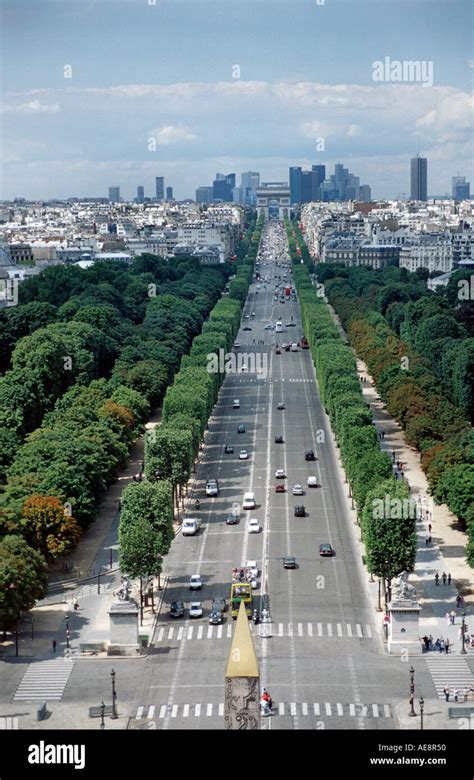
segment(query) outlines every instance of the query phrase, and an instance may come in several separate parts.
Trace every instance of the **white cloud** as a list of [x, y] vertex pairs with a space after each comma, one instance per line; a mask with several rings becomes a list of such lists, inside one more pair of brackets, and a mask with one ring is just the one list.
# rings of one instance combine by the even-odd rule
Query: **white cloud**
[[51, 114], [55, 114], [61, 111], [61, 107], [58, 103], [50, 104], [43, 104], [38, 100], [33, 100], [26, 103], [18, 104], [5, 104], [2, 109], [4, 113], [11, 113], [24, 115], [41, 114], [39, 113]]
[[191, 132], [183, 126], [178, 126], [168, 125], [150, 131], [150, 136], [155, 139], [158, 146], [165, 146], [182, 142], [191, 142], [197, 139], [197, 135]]

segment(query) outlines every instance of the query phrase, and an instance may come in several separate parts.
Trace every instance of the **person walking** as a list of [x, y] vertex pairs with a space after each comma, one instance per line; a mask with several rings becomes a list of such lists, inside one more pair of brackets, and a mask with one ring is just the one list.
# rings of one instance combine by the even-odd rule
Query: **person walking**
[[447, 577], [445, 571], [444, 573], [443, 571], [442, 576], [443, 585], [447, 585], [446, 584]]
[[433, 647], [433, 638], [431, 634], [430, 634], [428, 638], [429, 639], [429, 643], [428, 648], [430, 651]]
[[431, 522], [430, 524], [429, 522], [428, 529], [428, 530], [431, 535], [432, 527]]
[[429, 534], [428, 539], [428, 546], [431, 547], [432, 543], [432, 539], [431, 534]]
[[425, 546], [428, 547], [429, 545], [429, 536], [430, 535], [426, 534], [425, 539]]
[[450, 614], [451, 625], [455, 625], [455, 622], [456, 614], [454, 610], [452, 610]]
[[457, 702], [458, 700], [458, 696], [459, 692], [457, 688], [456, 687], [453, 691], [454, 701]]
[[438, 586], [439, 586], [439, 575], [437, 572], [435, 575], [435, 585]]
[[447, 580], [449, 586], [451, 583], [451, 575], [449, 572], [448, 575]]
[[444, 652], [445, 646], [445, 642], [443, 638], [441, 638], [440, 641], [440, 645], [439, 652], [442, 653]]
[[53, 653], [56, 653], [57, 640], [55, 639], [52, 640]]
[[445, 701], [449, 703], [449, 699], [450, 691], [448, 686], [445, 686], [443, 690], [444, 695], [445, 697]]
[[451, 616], [449, 611], [447, 612], [446, 612], [445, 616], [447, 623], [448, 627], [451, 623]]
[[445, 642], [445, 653], [448, 654], [449, 652], [450, 645], [449, 638], [447, 638]]

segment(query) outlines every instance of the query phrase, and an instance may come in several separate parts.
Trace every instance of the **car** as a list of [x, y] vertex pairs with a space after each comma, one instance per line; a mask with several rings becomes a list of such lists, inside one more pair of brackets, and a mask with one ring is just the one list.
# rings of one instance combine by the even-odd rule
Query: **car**
[[250, 518], [248, 521], [247, 526], [248, 533], [259, 533], [260, 531], [260, 525], [258, 519], [254, 518]]
[[276, 436], [274, 440], [276, 444], [277, 443], [284, 443], [284, 439], [283, 436]]
[[286, 556], [283, 560], [283, 568], [286, 569], [295, 569], [296, 567], [296, 560], [294, 556]]
[[290, 344], [286, 344], [284, 348], [286, 352], [289, 352], [290, 350], [291, 345]]
[[266, 324], [264, 328], [266, 330], [272, 330], [273, 328], [274, 327], [270, 324]]
[[277, 410], [284, 410], [285, 408], [285, 406], [283, 402], [279, 402], [277, 405]]
[[284, 493], [285, 491], [285, 487], [283, 483], [280, 483], [275, 485], [275, 493]]
[[205, 489], [206, 496], [211, 497], [216, 497], [219, 493], [219, 484], [217, 479], [213, 478], [207, 481]]
[[293, 486], [292, 493], [294, 495], [298, 495], [296, 496], [304, 495], [304, 491], [302, 486], [300, 484], [296, 484]]
[[331, 544], [327, 543], [320, 544], [319, 551], [320, 556], [325, 556], [330, 557], [334, 555], [335, 553], [334, 549], [332, 548]]
[[231, 512], [227, 514], [226, 520], [226, 524], [229, 525], [239, 524], [239, 519], [237, 515], [235, 513]]
[[239, 452], [239, 460], [243, 460], [248, 459], [248, 453], [246, 449], [241, 449]]
[[213, 625], [217, 625], [222, 624], [223, 620], [223, 614], [219, 611], [215, 610], [210, 612], [209, 619], [209, 624]]
[[244, 326], [243, 329], [243, 331], [250, 331], [253, 329], [249, 326]]
[[292, 327], [296, 326], [296, 323], [294, 322], [289, 322], [288, 324], [287, 322], [285, 327]]
[[237, 431], [240, 435], [240, 433], [245, 433], [246, 429], [244, 424], [240, 424], [238, 427]]
[[250, 318], [248, 314], [244, 316], [244, 319], [247, 320]]
[[305, 507], [304, 505], [298, 505], [294, 507], [294, 516], [297, 517], [304, 517], [306, 516], [306, 512]]
[[314, 461], [315, 459], [315, 455], [313, 450], [306, 450], [305, 453], [305, 461]]
[[225, 598], [223, 597], [215, 597], [212, 602], [211, 609], [211, 611], [218, 611], [222, 613], [226, 611], [228, 606]]
[[190, 604], [189, 613], [189, 617], [192, 618], [197, 618], [202, 617], [203, 613], [201, 602], [193, 602]]
[[235, 409], [239, 409], [240, 407], [240, 400], [238, 399], [234, 399], [233, 402], [233, 408]]
[[275, 353], [277, 355], [281, 355], [281, 350], [280, 348], [276, 348]]
[[233, 454], [234, 452], [234, 447], [230, 445], [226, 445], [224, 450], [225, 454]]
[[173, 601], [170, 606], [170, 617], [176, 618], [183, 617], [185, 609], [183, 601]]
[[307, 486], [310, 487], [317, 487], [317, 480], [316, 476], [308, 476], [307, 481]]
[[277, 469], [275, 472], [275, 478], [279, 479], [284, 478], [286, 478], [286, 472], [283, 470], [285, 469]]
[[234, 342], [233, 347], [236, 349], [240, 348], [241, 345], [240, 342], [236, 342], [238, 341]]
[[252, 317], [255, 317], [256, 315], [255, 311], [252, 311], [251, 314]]
[[190, 577], [189, 584], [189, 589], [192, 590], [200, 590], [202, 587], [202, 583], [201, 576], [197, 574], [195, 574]]

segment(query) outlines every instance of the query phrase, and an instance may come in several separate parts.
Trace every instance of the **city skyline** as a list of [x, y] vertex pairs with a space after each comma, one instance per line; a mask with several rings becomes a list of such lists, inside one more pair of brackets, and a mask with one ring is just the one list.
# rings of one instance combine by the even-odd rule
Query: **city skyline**
[[[393, 198], [410, 192], [409, 160], [417, 153], [430, 160], [429, 196], [451, 192], [451, 177], [459, 170], [471, 181], [473, 175], [469, 84], [472, 76], [469, 26], [458, 22], [470, 13], [467, 0], [453, 0], [447, 8], [429, 0], [413, 4], [400, 0], [387, 15], [373, 13], [374, 0], [365, 0], [355, 6], [341, 0], [323, 4], [300, 0], [288, 6], [278, 0], [223, 6], [213, 0], [159, 0], [155, 6], [140, 0], [99, 0], [95, 2], [45, 0], [39, 9], [32, 0], [4, 1], [2, 10], [4, 91], [2, 142], [5, 151], [0, 198], [65, 198], [76, 194], [101, 195], [116, 181], [127, 199], [141, 182], [147, 191], [157, 172], [173, 184], [176, 199], [193, 198], [196, 188], [210, 182], [215, 171], [260, 170], [262, 180], [286, 180], [290, 165], [333, 167], [340, 160], [371, 184], [373, 198]], [[388, 57], [391, 66], [408, 61], [432, 65], [407, 74], [414, 82], [397, 83], [396, 69], [386, 67]], [[22, 69], [16, 66], [18, 38], [22, 37]], [[374, 63], [384, 63], [385, 84], [374, 70]], [[345, 41], [344, 51], [334, 52], [334, 36]], [[424, 71], [431, 73], [433, 83], [420, 81]], [[113, 42], [123, 38], [128, 44], [125, 50]], [[245, 22], [251, 9], [254, 30]], [[360, 40], [363, 34], [365, 45], [361, 55]]]

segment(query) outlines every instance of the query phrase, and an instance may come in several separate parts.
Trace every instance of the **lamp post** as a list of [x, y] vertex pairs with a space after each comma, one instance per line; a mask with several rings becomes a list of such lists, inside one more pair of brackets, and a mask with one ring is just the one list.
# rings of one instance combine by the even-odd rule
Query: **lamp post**
[[157, 562], [159, 567], [158, 580], [158, 590], [161, 590], [161, 579], [160, 581], [162, 567], [163, 559], [163, 558], [159, 553], [157, 556]]
[[419, 700], [420, 710], [420, 730], [423, 730], [423, 722], [424, 704], [424, 700], [422, 696], [421, 696]]
[[111, 719], [116, 719], [118, 718], [116, 705], [116, 699], [117, 695], [115, 687], [115, 673], [114, 669], [111, 670], [112, 688], [112, 712]]
[[391, 600], [391, 562], [388, 558], [386, 561], [385, 559], [386, 578], [387, 584], [385, 594], [385, 605], [387, 610], [388, 604]]
[[464, 609], [461, 614], [462, 618], [461, 631], [461, 638], [462, 644], [460, 652], [460, 654], [466, 654], [467, 652], [465, 648], [465, 635], [466, 627], [465, 620], [466, 614]]
[[381, 604], [381, 579], [379, 576], [378, 581], [378, 602], [377, 611], [381, 612], [382, 611]]
[[409, 700], [411, 708], [408, 714], [410, 717], [417, 716], [414, 708], [415, 686], [414, 679], [415, 671], [412, 665], [409, 671], [410, 675], [410, 698]]
[[67, 613], [65, 618], [66, 622], [66, 649], [69, 649], [70, 645], [69, 644], [70, 635], [69, 622], [69, 613]]
[[102, 731], [105, 727], [105, 722], [104, 718], [105, 712], [105, 705], [103, 701], [102, 701], [100, 709], [101, 711], [101, 716], [100, 714], [101, 719], [100, 724], [100, 728]]

